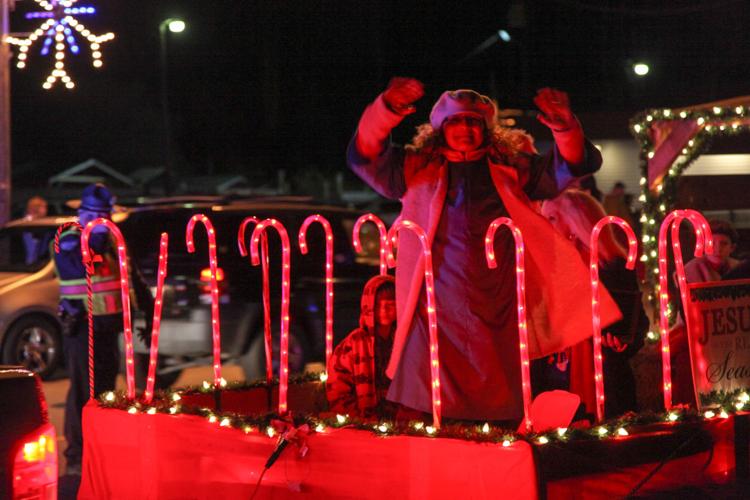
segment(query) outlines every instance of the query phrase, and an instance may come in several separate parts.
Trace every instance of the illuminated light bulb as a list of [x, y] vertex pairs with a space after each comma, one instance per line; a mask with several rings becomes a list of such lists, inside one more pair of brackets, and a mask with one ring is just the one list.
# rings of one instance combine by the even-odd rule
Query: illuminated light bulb
[[608, 434], [608, 431], [606, 427], [602, 426], [600, 426], [597, 430], [598, 435], [600, 436], [604, 436]]
[[638, 199], [641, 202], [646, 202], [646, 196], [645, 194], [641, 194]]
[[743, 392], [738, 396], [738, 400], [746, 403], [749, 402], [750, 402], [750, 396], [747, 392]]
[[389, 428], [387, 424], [383, 423], [381, 423], [381, 424], [377, 426], [377, 428], [380, 432], [384, 433], [388, 432]]
[[679, 116], [684, 119], [685, 118], [687, 117], [687, 112], [683, 111], [681, 112], [680, 112]]
[[486, 434], [490, 432], [490, 427], [488, 423], [484, 423], [484, 424], [481, 429], [484, 434]]
[[628, 436], [629, 434], [627, 430], [623, 427], [621, 427], [617, 429], [617, 435], [620, 436]]
[[207, 381], [205, 379], [202, 383], [202, 385], [203, 389], [207, 390], [211, 388], [211, 384]]
[[709, 410], [704, 413], [704, 417], [708, 419], [714, 418], [716, 416], [715, 412]]
[[215, 415], [211, 414], [210, 414], [208, 418], [208, 421], [211, 423], [215, 423], [219, 420], [218, 419]]
[[325, 431], [325, 427], [324, 424], [320, 423], [318, 423], [315, 428], [315, 431], [319, 433], [321, 433]]
[[546, 444], [550, 441], [549, 440], [546, 436], [542, 436], [538, 438], [537, 442], [542, 445]]
[[342, 424], [346, 423], [347, 419], [347, 416], [339, 414], [337, 414], [336, 417], [338, 423], [341, 424]]
[[664, 212], [666, 209], [666, 208], [665, 204], [660, 204], [659, 206], [659, 210], [660, 212]]
[[150, 407], [147, 411], [146, 413], [150, 415], [152, 415], [156, 414], [157, 411], [155, 407]]
[[677, 414], [673, 412], [672, 412], [668, 414], [668, 417], [667, 417], [670, 422], [674, 422], [675, 421], [679, 418]]
[[647, 115], [646, 120], [649, 122], [653, 121], [653, 116], [651, 115]]
[[669, 109], [665, 109], [663, 110], [663, 114], [665, 117], [669, 117], [671, 114], [671, 110]]
[[423, 426], [425, 425], [424, 422], [418, 421], [413, 424], [413, 426], [415, 430], [420, 430], [425, 427]]
[[718, 107], [719, 106], [714, 106], [712, 109], [714, 114], [718, 115], [722, 113], [722, 108]]
[[647, 157], [650, 159], [652, 159], [654, 157], [655, 153], [654, 151], [650, 151], [647, 153]]
[[[697, 124], [699, 125], [703, 125], [705, 123], [705, 119], [703, 117], [699, 117], [697, 120]], [[688, 144], [692, 146], [690, 143]]]
[[231, 419], [227, 417], [226, 417], [222, 419], [220, 423], [220, 427], [226, 427], [230, 426], [231, 422]]
[[647, 262], [648, 260], [648, 256], [645, 254], [644, 254], [640, 257], [640, 261], [643, 262]]
[[136, 414], [137, 412], [137, 408], [134, 406], [130, 406], [132, 407], [129, 407], [127, 411], [128, 411], [129, 414]]
[[267, 436], [272, 438], [274, 437], [276, 433], [274, 429], [270, 426], [266, 428], [266, 434], [269, 435]]
[[650, 257], [655, 258], [657, 257], [657, 253], [656, 250], [651, 250], [650, 253]]
[[178, 407], [174, 406], [172, 406], [169, 411], [172, 415], [176, 414], [178, 410]]
[[103, 54], [99, 51], [95, 51], [93, 52], [92, 53], [92, 57], [97, 58], [95, 59], [100, 59], [102, 55]]
[[430, 435], [434, 435], [435, 434], [437, 429], [433, 426], [426, 426], [425, 429], [426, 433]]
[[219, 385], [222, 387], [226, 387], [227, 385], [227, 381], [222, 376], [219, 381]]
[[567, 432], [567, 428], [558, 428], [557, 431], [558, 436], [561, 437], [565, 436], [566, 432]]
[[17, 61], [16, 67], [20, 69], [24, 69], [26, 66], [26, 65], [23, 61], [19, 61], [18, 63]]
[[181, 396], [177, 393], [173, 393], [172, 396], [172, 400], [175, 401], [179, 401], [181, 400]]
[[647, 182], [647, 178], [645, 177], [641, 177], [639, 181], [639, 184], [642, 186], [646, 184]]
[[246, 435], [247, 434], [253, 431], [253, 427], [247, 425], [243, 427], [243, 431]]
[[503, 447], [508, 447], [512, 445], [511, 441], [506, 439], [506, 440], [503, 441], [502, 444]]
[[721, 418], [725, 419], [729, 418], [729, 414], [723, 409], [722, 409], [719, 415]]
[[115, 400], [115, 396], [114, 392], [110, 391], [108, 391], [105, 395], [105, 400], [109, 402], [113, 402]]
[[321, 372], [319, 376], [319, 380], [322, 382], [326, 382], [328, 380], [328, 376], [326, 372]]
[[[90, 49], [93, 51], [95, 51], [99, 50], [100, 46], [100, 44], [98, 43], [93, 43], [90, 45]], [[96, 57], [101, 57], [99, 56], [98, 56]]]
[[737, 401], [735, 405], [735, 408], [739, 411], [743, 410], [745, 403], [741, 401]]

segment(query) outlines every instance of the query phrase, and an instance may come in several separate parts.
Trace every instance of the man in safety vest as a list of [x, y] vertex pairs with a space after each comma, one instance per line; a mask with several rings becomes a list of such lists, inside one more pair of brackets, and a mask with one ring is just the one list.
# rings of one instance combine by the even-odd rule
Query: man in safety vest
[[[71, 226], [60, 235], [58, 253], [53, 252], [56, 272], [60, 282], [60, 295], [59, 314], [63, 327], [63, 345], [70, 386], [66, 401], [64, 431], [68, 446], [64, 453], [67, 461], [67, 474], [79, 474], [83, 448], [81, 417], [83, 408], [89, 397], [87, 294], [85, 266], [82, 261], [81, 242], [81, 230]], [[89, 245], [93, 254], [102, 258], [96, 260], [92, 277], [94, 333], [94, 391], [96, 395], [114, 389], [120, 360], [118, 334], [123, 331], [119, 265], [116, 249], [108, 229], [101, 224], [93, 230], [89, 240]], [[90, 184], [83, 190], [78, 215], [81, 226], [85, 227], [87, 223], [100, 217], [110, 219], [115, 198], [104, 184]], [[150, 312], [152, 297], [137, 271], [130, 282], [140, 309]]]

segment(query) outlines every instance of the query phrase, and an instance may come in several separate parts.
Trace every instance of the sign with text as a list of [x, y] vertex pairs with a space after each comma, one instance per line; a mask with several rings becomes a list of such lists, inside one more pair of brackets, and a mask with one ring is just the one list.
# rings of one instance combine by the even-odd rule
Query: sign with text
[[689, 285], [687, 310], [689, 343], [693, 377], [697, 400], [700, 404], [700, 395], [716, 391], [733, 391], [737, 389], [750, 387], [750, 280], [736, 280], [734, 281], [697, 283]]

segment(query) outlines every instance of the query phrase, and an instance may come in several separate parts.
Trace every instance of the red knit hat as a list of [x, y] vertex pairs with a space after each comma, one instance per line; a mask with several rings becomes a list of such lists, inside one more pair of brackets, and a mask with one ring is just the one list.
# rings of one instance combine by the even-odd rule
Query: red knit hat
[[472, 90], [464, 89], [452, 91], [447, 91], [442, 94], [433, 107], [430, 116], [430, 123], [435, 130], [439, 129], [445, 120], [451, 116], [461, 113], [475, 114], [484, 120], [487, 128], [492, 128], [494, 124], [494, 120], [496, 112], [496, 106], [493, 100]]

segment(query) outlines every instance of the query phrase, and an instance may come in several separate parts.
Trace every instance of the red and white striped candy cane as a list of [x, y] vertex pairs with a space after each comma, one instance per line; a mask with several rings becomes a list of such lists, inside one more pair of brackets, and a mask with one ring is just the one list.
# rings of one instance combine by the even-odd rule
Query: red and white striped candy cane
[[326, 240], [325, 286], [326, 304], [325, 345], [325, 354], [326, 374], [330, 373], [329, 361], [333, 351], [333, 301], [334, 297], [333, 284], [333, 265], [334, 245], [332, 229], [328, 220], [317, 213], [306, 218], [300, 228], [298, 235], [300, 250], [302, 254], [308, 254], [308, 248], [306, 238], [306, 234], [309, 227], [312, 223], [317, 222], [323, 227]]
[[[262, 298], [264, 321], [264, 341], [266, 365], [266, 380], [269, 386], [273, 378], [272, 351], [272, 339], [270, 297], [268, 244], [267, 234], [263, 233], [261, 237]], [[238, 231], [238, 245], [240, 253], [243, 257], [248, 255], [245, 242], [245, 236], [246, 228], [249, 223], [257, 224], [261, 221], [257, 217], [249, 216], [244, 219], [241, 224]]]
[[287, 232], [283, 225], [276, 219], [266, 219], [257, 224], [252, 234], [250, 247], [252, 264], [257, 266], [261, 263], [259, 248], [260, 239], [269, 226], [275, 228], [279, 234], [282, 244], [282, 293], [281, 316], [280, 352], [279, 387], [279, 414], [283, 415], [287, 412], [288, 372], [289, 326], [289, 309], [291, 285], [290, 280], [290, 258], [291, 248]]
[[429, 330], [429, 338], [431, 378], [431, 387], [433, 426], [439, 430], [441, 423], [441, 400], [437, 317], [431, 248], [426, 233], [419, 225], [408, 220], [398, 220], [389, 230], [387, 239], [389, 243], [387, 250], [389, 257], [389, 262], [395, 262], [393, 249], [398, 245], [397, 236], [400, 229], [408, 229], [415, 233], [422, 245], [424, 262], [424, 276], [426, 289]]
[[686, 219], [691, 222], [695, 230], [696, 242], [694, 253], [694, 257], [701, 257], [705, 252], [709, 254], [713, 253], [713, 242], [710, 228], [704, 217], [695, 210], [674, 210], [665, 217], [660, 228], [658, 246], [659, 278], [660, 320], [662, 355], [663, 386], [664, 406], [667, 411], [672, 408], [671, 362], [669, 340], [669, 326], [668, 307], [669, 303], [668, 284], [667, 247], [667, 231], [671, 228], [671, 234], [676, 273], [683, 306], [687, 306], [687, 284], [685, 275], [679, 236], [679, 227], [682, 221]]
[[380, 275], [386, 275], [388, 267], [386, 256], [387, 238], [387, 230], [385, 225], [381, 219], [372, 213], [368, 213], [359, 217], [355, 223], [352, 236], [352, 241], [356, 252], [361, 253], [363, 250], [360, 239], [360, 232], [363, 224], [368, 221], [374, 223], [377, 227], [379, 233], [380, 249], [379, 247], [380, 267]]
[[[135, 397], [134, 354], [129, 289], [129, 277], [127, 251], [125, 241], [119, 229], [113, 221], [105, 218], [98, 218], [86, 224], [81, 237], [81, 248], [83, 261], [92, 263], [95, 257], [89, 246], [89, 240], [91, 233], [96, 226], [103, 225], [109, 229], [116, 241], [119, 263], [120, 286], [123, 312], [123, 320], [126, 362], [127, 398], [132, 401]], [[94, 356], [93, 349], [93, 338], [90, 338], [89, 355], [89, 363], [93, 363]], [[94, 381], [92, 377], [90, 381], [90, 393], [93, 393]], [[92, 310], [91, 304], [88, 310]]]
[[151, 340], [148, 372], [144, 397], [144, 401], [146, 404], [150, 403], [153, 397], [157, 363], [160, 327], [163, 305], [163, 289], [167, 271], [168, 247], [168, 234], [165, 232], [161, 234], [160, 243], [160, 248], [157, 275], [157, 284], [156, 295], [154, 301], [154, 308], [152, 324]]
[[188, 252], [191, 253], [195, 252], [194, 239], [194, 226], [199, 222], [205, 226], [207, 231], [209, 250], [210, 281], [213, 353], [214, 387], [219, 388], [222, 382], [221, 373], [221, 359], [219, 301], [219, 296], [217, 274], [216, 237], [214, 228], [209, 218], [202, 214], [195, 214], [189, 221], [186, 230], [186, 243]]
[[513, 236], [515, 244], [517, 307], [518, 328], [519, 336], [519, 347], [522, 382], [522, 391], [524, 410], [524, 424], [527, 432], [532, 431], [532, 422], [530, 409], [532, 400], [531, 389], [527, 323], [526, 319], [524, 245], [522, 233], [520, 229], [516, 227], [512, 220], [506, 217], [499, 217], [492, 221], [487, 230], [485, 238], [485, 251], [487, 262], [489, 268], [497, 268], [497, 263], [494, 248], [494, 239], [497, 229], [502, 226], [507, 226]]
[[635, 268], [635, 260], [637, 256], [637, 240], [633, 231], [627, 222], [618, 217], [608, 216], [599, 220], [593, 229], [590, 238], [590, 272], [592, 296], [593, 347], [595, 375], [596, 409], [598, 421], [602, 421], [604, 417], [605, 393], [604, 386], [603, 365], [601, 341], [601, 323], [599, 297], [599, 263], [598, 238], [604, 227], [609, 224], [616, 224], [621, 227], [628, 237], [628, 255], [626, 263], [626, 268], [631, 270]]

